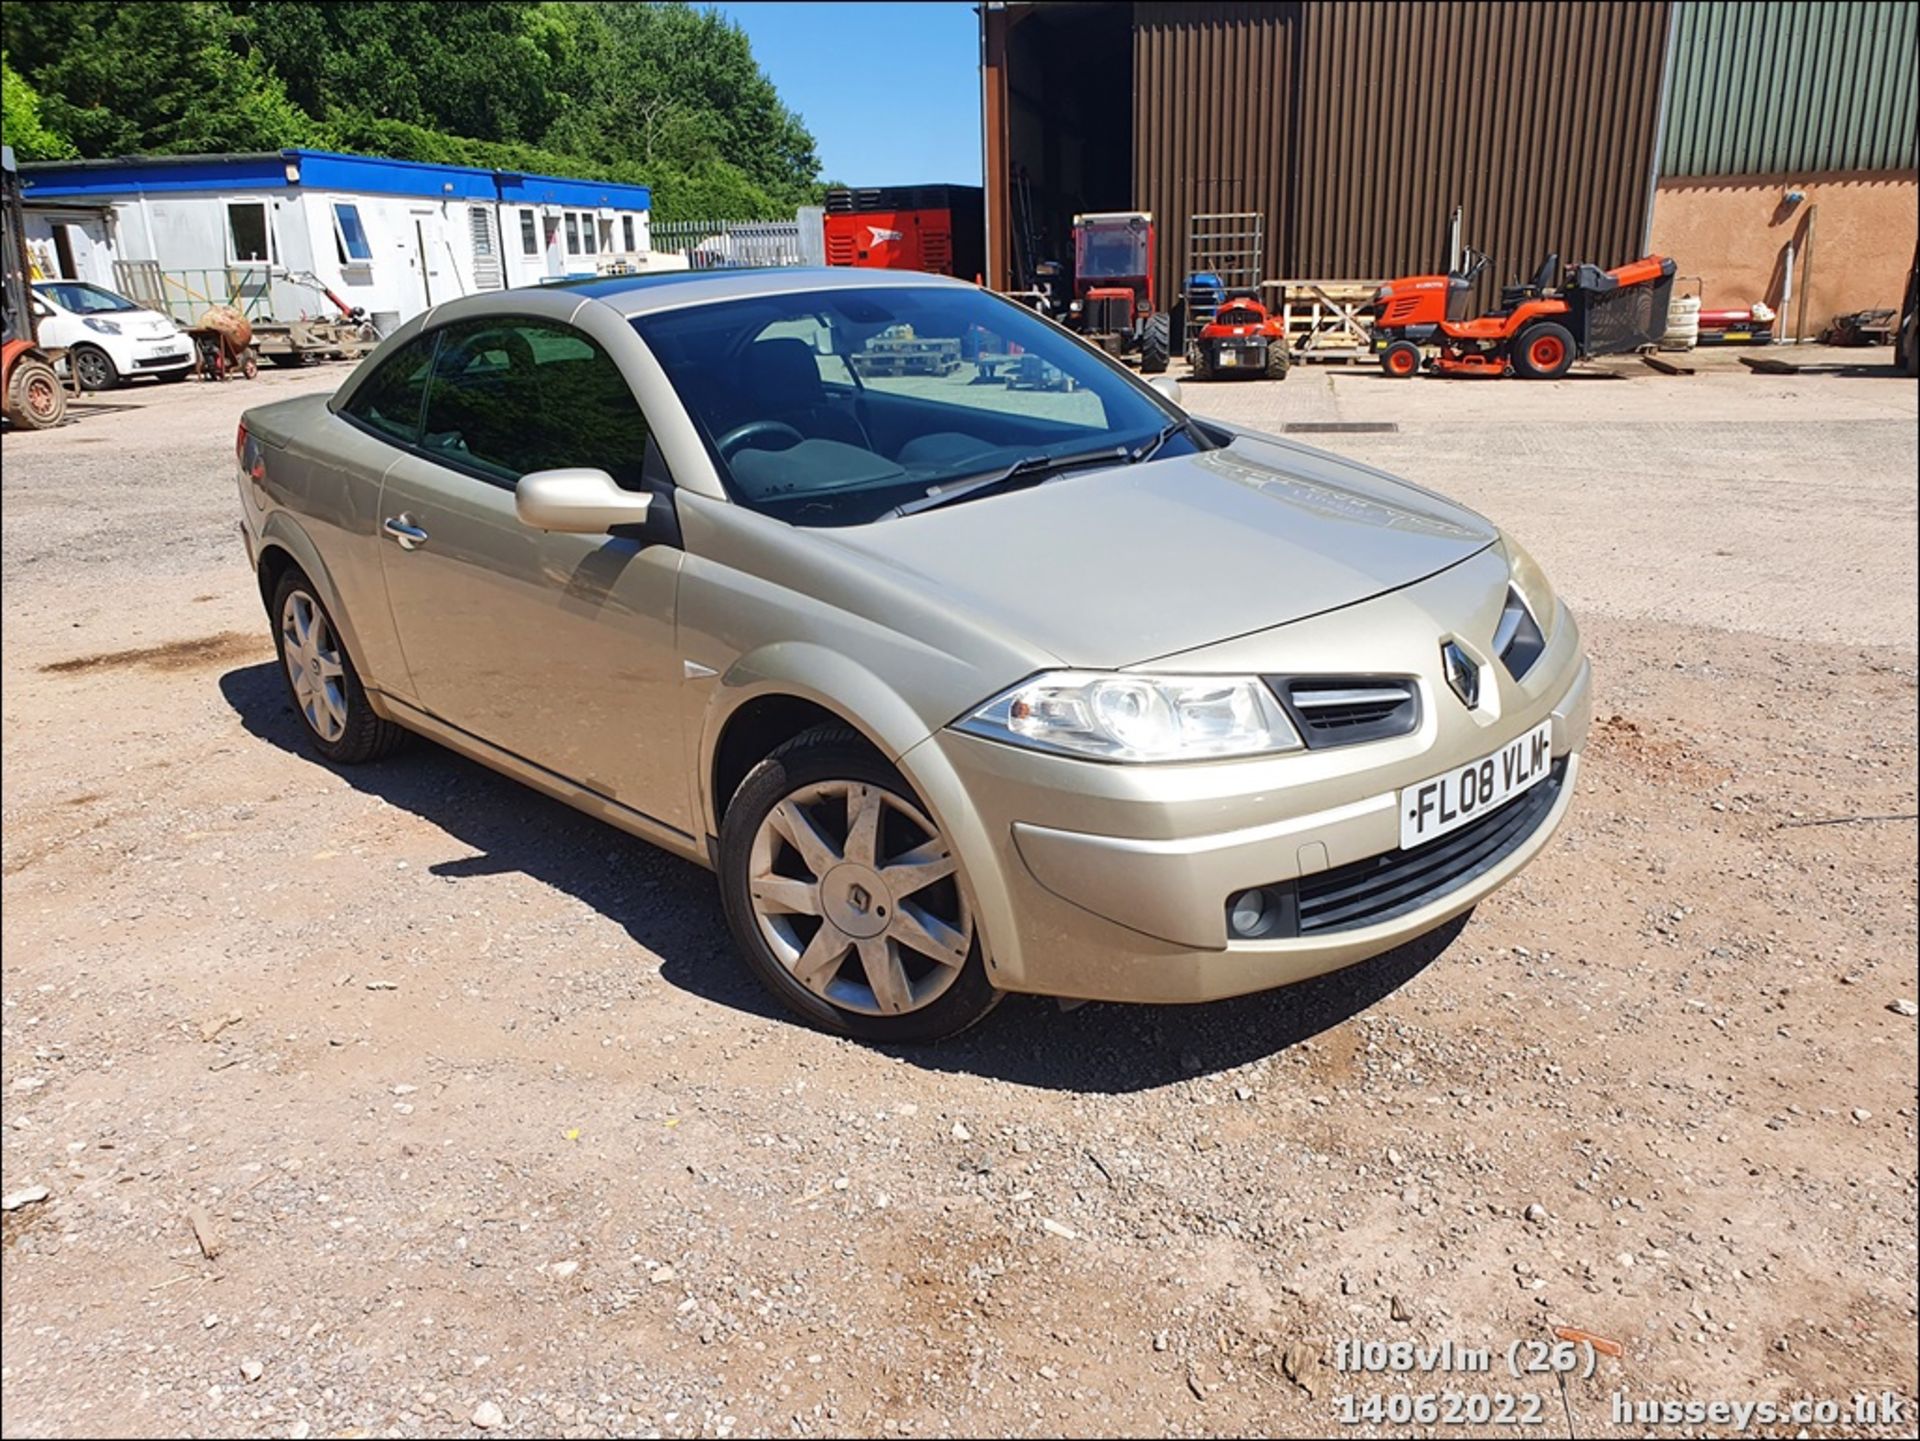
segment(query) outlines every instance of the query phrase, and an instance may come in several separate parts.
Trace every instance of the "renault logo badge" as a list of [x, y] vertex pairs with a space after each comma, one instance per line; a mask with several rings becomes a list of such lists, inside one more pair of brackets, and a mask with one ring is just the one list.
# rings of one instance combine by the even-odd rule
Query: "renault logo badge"
[[1469, 709], [1477, 707], [1479, 688], [1479, 666], [1455, 641], [1447, 641], [1442, 646], [1443, 664], [1447, 681], [1451, 688]]

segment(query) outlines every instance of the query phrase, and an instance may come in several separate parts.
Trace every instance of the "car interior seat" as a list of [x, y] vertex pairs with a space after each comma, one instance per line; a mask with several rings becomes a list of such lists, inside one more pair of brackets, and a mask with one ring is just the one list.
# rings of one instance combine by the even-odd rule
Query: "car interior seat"
[[813, 347], [803, 340], [790, 336], [756, 340], [746, 351], [744, 387], [753, 400], [755, 416], [781, 421], [809, 438], [835, 440], [869, 449], [872, 444], [856, 417], [844, 406], [835, 404], [825, 389]]

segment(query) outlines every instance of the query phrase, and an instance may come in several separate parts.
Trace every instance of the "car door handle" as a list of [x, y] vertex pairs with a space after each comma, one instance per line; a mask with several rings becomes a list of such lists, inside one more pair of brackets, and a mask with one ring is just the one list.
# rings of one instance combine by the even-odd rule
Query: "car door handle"
[[411, 519], [404, 515], [387, 518], [383, 524], [384, 531], [390, 536], [395, 539], [402, 549], [411, 551], [426, 543], [429, 537], [425, 530], [412, 523]]

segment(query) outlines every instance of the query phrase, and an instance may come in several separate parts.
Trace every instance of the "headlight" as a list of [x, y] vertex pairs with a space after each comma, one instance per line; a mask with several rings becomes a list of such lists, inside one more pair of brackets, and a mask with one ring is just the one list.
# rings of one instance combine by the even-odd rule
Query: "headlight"
[[99, 333], [114, 335], [119, 335], [121, 328], [118, 323], [91, 317], [87, 317], [82, 319], [85, 327]]
[[1393, 292], [1391, 285], [1381, 285], [1375, 292], [1372, 300], [1376, 303], [1383, 302], [1392, 298]]
[[1008, 743], [1106, 761], [1169, 762], [1255, 755], [1298, 748], [1302, 743], [1282, 708], [1262, 681], [1244, 677], [1154, 676], [1121, 673], [1055, 672], [1034, 677], [996, 697], [958, 723], [957, 729]]
[[1555, 593], [1543, 570], [1528, 552], [1511, 536], [1503, 533], [1502, 544], [1508, 558], [1512, 582], [1521, 594], [1543, 634], [1549, 638], [1553, 635], [1556, 607]]

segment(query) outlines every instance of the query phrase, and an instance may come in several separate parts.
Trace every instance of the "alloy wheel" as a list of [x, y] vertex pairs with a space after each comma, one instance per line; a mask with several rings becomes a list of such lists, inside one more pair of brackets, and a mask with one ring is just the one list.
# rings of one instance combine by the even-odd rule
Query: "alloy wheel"
[[923, 1009], [944, 994], [960, 976], [973, 943], [973, 917], [958, 882], [954, 851], [930, 819], [910, 801], [878, 785], [838, 780], [807, 785], [789, 794], [765, 816], [755, 834], [749, 858], [748, 891], [755, 919], [765, 941], [796, 982], [845, 1011], [874, 1016], [898, 1015]]
[[309, 593], [297, 590], [288, 595], [281, 617], [284, 662], [297, 703], [312, 730], [324, 742], [336, 742], [346, 731], [348, 708], [343, 659], [325, 614]]
[[112, 364], [106, 356], [89, 346], [73, 352], [72, 363], [81, 386], [90, 391], [104, 390], [112, 385], [115, 373]]

